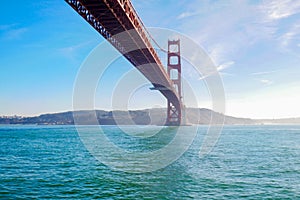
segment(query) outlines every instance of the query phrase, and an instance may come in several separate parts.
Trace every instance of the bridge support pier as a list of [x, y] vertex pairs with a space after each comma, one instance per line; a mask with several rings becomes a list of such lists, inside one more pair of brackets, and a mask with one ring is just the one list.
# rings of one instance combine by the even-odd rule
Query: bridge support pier
[[181, 66], [180, 45], [180, 41], [179, 39], [177, 40], [169, 40], [168, 43], [167, 70], [169, 77], [170, 78], [175, 89], [180, 99], [178, 99], [178, 105], [173, 104], [168, 98], [167, 102], [167, 116], [166, 125], [169, 126], [178, 126], [181, 124], [182, 118], [182, 97], [181, 92], [182, 90], [181, 85], [182, 87], [181, 80]]

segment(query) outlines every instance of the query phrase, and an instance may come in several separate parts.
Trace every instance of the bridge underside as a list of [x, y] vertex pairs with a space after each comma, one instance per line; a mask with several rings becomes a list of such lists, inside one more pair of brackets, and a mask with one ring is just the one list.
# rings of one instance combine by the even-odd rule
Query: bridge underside
[[[175, 88], [173, 82], [169, 77], [164, 68], [158, 56], [149, 40], [149, 38], [142, 22], [135, 11], [129, 0], [64, 0], [78, 13], [97, 31], [107, 40], [129, 61], [153, 84], [154, 88], [160, 91], [168, 100], [168, 106], [170, 102], [177, 110], [181, 110], [181, 96]], [[172, 125], [179, 125], [180, 121], [176, 123], [172, 123]]]

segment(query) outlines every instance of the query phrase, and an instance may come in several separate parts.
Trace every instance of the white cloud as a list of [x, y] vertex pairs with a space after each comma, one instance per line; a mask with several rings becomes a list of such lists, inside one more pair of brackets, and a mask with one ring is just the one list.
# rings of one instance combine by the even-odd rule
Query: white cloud
[[219, 71], [221, 71], [235, 64], [235, 62], [233, 61], [228, 61], [230, 62], [226, 62], [218, 66], [217, 69]]
[[235, 75], [231, 73], [221, 72], [220, 71], [221, 76], [225, 77], [226, 76], [230, 76], [228, 77], [232, 76], [236, 76]]
[[263, 2], [262, 9], [266, 12], [268, 17], [272, 20], [276, 20], [288, 17], [292, 15], [296, 14], [300, 12], [300, 1], [290, 0], [267, 0]]
[[230, 67], [231, 66], [235, 64], [235, 62], [233, 61], [228, 61], [230, 62], [226, 62], [222, 64], [217, 67], [217, 71], [214, 71], [208, 74], [202, 76], [197, 80], [201, 80], [205, 79], [210, 76], [215, 75], [219, 73], [222, 76], [233, 76], [233, 74], [222, 72], [221, 71], [225, 70], [225, 69]]
[[271, 71], [267, 71], [259, 72], [251, 73], [250, 75], [256, 76], [259, 75], [265, 75], [274, 73], [278, 71], [279, 70], [273, 70]]
[[208, 74], [210, 75], [206, 75], [199, 77], [198, 81], [199, 80], [203, 80], [212, 75], [213, 74]]
[[185, 30], [189, 30], [191, 36], [208, 51], [214, 62], [218, 65], [229, 60], [236, 60], [242, 52], [246, 51], [246, 49], [255, 43], [263, 40], [273, 38], [277, 29], [274, 23], [269, 20], [266, 20], [266, 13], [261, 8], [261, 4], [257, 4], [249, 3], [249, 1], [243, 0], [238, 1], [230, 0], [225, 3], [214, 3], [207, 1], [201, 2], [203, 1], [191, 1], [190, 5], [188, 9], [194, 12], [184, 12], [181, 17], [191, 15], [189, 14], [201, 13], [201, 15], [190, 18], [185, 21], [183, 27]]
[[299, 39], [298, 40], [299, 43], [300, 38], [299, 40], [300, 30], [300, 25], [298, 24], [294, 24], [287, 32], [282, 35], [279, 39], [280, 42], [282, 47], [285, 49], [290, 47], [290, 45], [293, 46], [295, 42], [295, 40]]
[[79, 51], [83, 48], [94, 42], [94, 40], [89, 40], [91, 41], [86, 41], [78, 44], [66, 47], [64, 47], [57, 50], [64, 56], [72, 60], [75, 60], [75, 58], [78, 54]]
[[267, 79], [264, 79], [260, 80], [261, 83], [265, 85], [269, 85], [273, 84], [273, 81]]
[[3, 38], [9, 40], [20, 39], [23, 35], [24, 33], [28, 31], [28, 28], [23, 27], [21, 28], [15, 27], [16, 25], [14, 24], [10, 24], [12, 25], [2, 25], [0, 26], [0, 30], [4, 31]]
[[10, 31], [7, 33], [7, 37], [10, 39], [17, 39], [21, 38], [21, 37], [24, 33], [28, 31], [28, 29], [26, 28], [20, 28], [18, 29], [14, 29]]
[[194, 16], [198, 14], [198, 12], [185, 12], [181, 13], [181, 14], [177, 16], [177, 19], [183, 19], [189, 17]]
[[215, 44], [209, 52], [210, 53], [208, 53], [213, 62], [218, 66], [218, 65], [222, 65], [220, 63], [224, 62], [225, 59], [226, 61], [226, 52], [224, 48], [225, 48], [225, 46], [221, 44]]
[[[200, 44], [204, 47], [217, 65], [228, 60], [236, 60], [245, 52], [254, 45], [263, 41], [273, 45], [286, 45], [291, 44], [296, 45], [300, 41], [292, 42], [298, 34], [298, 30], [295, 26], [300, 23], [286, 22], [284, 25], [280, 24], [281, 20], [300, 13], [300, 1], [286, 0], [268, 0], [256, 3], [246, 0], [234, 1], [236, 0], [229, 0], [225, 2], [214, 2], [202, 0], [192, 0], [186, 6], [186, 11], [181, 13], [178, 17], [183, 21], [182, 29], [194, 38]], [[192, 18], [187, 18], [190, 16], [195, 16]], [[280, 38], [280, 34], [284, 33]]]

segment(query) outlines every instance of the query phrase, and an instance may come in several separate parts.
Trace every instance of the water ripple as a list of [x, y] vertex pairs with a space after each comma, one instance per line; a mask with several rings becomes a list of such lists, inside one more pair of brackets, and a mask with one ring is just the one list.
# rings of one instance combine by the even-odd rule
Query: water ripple
[[[244, 126], [226, 127], [217, 145], [212, 153], [202, 158], [197, 157], [207, 127], [200, 128], [198, 136], [190, 148], [181, 158], [171, 165], [163, 169], [154, 172], [142, 174], [130, 174], [118, 171], [113, 171], [93, 158], [81, 143], [74, 127], [70, 126], [0, 126], [0, 199], [28, 198], [79, 199], [90, 199], [94, 198], [109, 199], [300, 199], [300, 127], [294, 126]], [[170, 140], [170, 136], [152, 140], [145, 138], [147, 142], [142, 142], [141, 138], [136, 138], [132, 141], [125, 134], [119, 133], [117, 127], [105, 127], [111, 130], [111, 139], [118, 141], [121, 146], [140, 151], [146, 151], [159, 148]], [[134, 131], [141, 130], [141, 134], [151, 132], [151, 127], [145, 130], [140, 127]]]

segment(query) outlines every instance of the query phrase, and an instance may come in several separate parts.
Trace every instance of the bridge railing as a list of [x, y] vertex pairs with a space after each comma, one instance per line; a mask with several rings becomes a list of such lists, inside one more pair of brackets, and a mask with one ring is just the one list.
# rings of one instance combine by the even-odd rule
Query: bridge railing
[[146, 45], [147, 48], [151, 50], [150, 51], [152, 54], [157, 64], [165, 70], [160, 59], [152, 45], [150, 41], [151, 38], [153, 40], [150, 34], [145, 27], [142, 21], [134, 8], [130, 0], [117, 0], [127, 15], [130, 19], [132, 23], [135, 27], [140, 36], [144, 41]]

